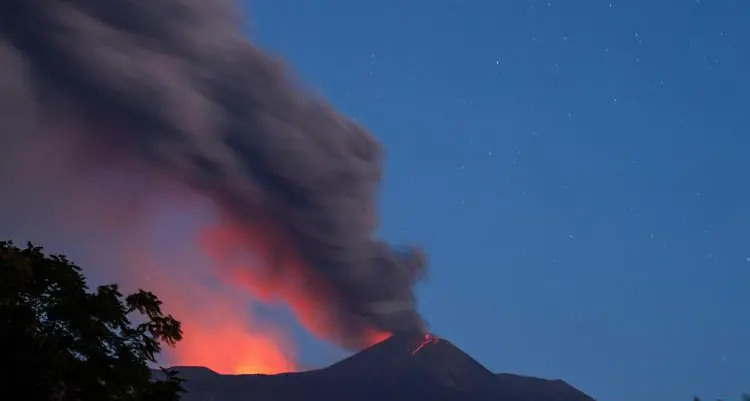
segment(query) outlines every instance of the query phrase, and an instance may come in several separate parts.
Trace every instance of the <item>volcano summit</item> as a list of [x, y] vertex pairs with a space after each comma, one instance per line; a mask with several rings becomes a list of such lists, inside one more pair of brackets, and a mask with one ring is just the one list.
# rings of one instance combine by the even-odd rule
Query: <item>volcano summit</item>
[[448, 341], [431, 335], [413, 334], [399, 334], [326, 368], [305, 372], [274, 375], [222, 375], [202, 367], [174, 367], [186, 381], [185, 387], [189, 392], [182, 397], [186, 401], [300, 401], [304, 400], [413, 401], [417, 400], [464, 401], [594, 401], [591, 397], [561, 380], [548, 380], [509, 374], [495, 374]]

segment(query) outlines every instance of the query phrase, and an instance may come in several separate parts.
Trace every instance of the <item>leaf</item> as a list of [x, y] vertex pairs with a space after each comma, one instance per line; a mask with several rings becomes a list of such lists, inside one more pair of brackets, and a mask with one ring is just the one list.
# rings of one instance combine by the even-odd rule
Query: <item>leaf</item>
[[[163, 343], [173, 347], [182, 337], [180, 323], [170, 315], [165, 316], [161, 309], [162, 303], [155, 294], [143, 290], [124, 296], [116, 284], [103, 285], [90, 292], [81, 268], [62, 255], [46, 255], [43, 248], [30, 243], [22, 250], [9, 241], [1, 241], [0, 246], [0, 356], [0, 388], [16, 394], [25, 394], [28, 399], [83, 400], [176, 401], [182, 392], [182, 382], [172, 371], [162, 380], [152, 381], [149, 363], [154, 363]], [[128, 314], [137, 314], [141, 324], [133, 326]]]

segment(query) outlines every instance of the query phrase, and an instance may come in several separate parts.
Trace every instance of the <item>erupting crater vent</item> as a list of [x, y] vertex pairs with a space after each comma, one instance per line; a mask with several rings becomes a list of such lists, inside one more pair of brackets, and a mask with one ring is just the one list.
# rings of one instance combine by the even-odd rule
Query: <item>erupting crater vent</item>
[[411, 351], [413, 356], [414, 355], [415, 355], [421, 351], [425, 347], [431, 344], [437, 344], [440, 342], [440, 338], [436, 336], [432, 335], [428, 333], [425, 333], [421, 342], [419, 342], [415, 348]]

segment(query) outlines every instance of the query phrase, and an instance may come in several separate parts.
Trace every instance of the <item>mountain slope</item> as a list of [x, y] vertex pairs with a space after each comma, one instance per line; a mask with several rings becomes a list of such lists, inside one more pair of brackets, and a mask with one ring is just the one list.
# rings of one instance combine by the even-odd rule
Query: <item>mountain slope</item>
[[430, 335], [416, 334], [410, 335], [402, 334], [388, 339], [374, 346], [364, 350], [323, 370], [328, 375], [339, 377], [346, 377], [350, 380], [373, 381], [380, 383], [399, 383], [407, 381], [421, 381], [425, 384], [439, 385], [462, 390], [471, 390], [488, 384], [494, 380], [494, 374], [448, 341]]
[[495, 401], [594, 401], [590, 397], [561, 380], [549, 380], [506, 374], [494, 374], [448, 341], [430, 335], [414, 334], [399, 334], [324, 369], [276, 375], [221, 375], [202, 367], [175, 367], [187, 381], [185, 387], [190, 392], [183, 397], [183, 401], [301, 401], [305, 400], [348, 401], [381, 401], [385, 399], [395, 401]]

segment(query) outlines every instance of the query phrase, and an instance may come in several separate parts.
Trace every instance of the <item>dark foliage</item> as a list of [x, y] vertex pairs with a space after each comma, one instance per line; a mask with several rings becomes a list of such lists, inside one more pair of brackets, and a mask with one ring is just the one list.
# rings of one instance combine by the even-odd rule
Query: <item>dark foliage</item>
[[62, 255], [46, 255], [42, 248], [29, 244], [23, 249], [3, 240], [0, 244], [0, 399], [9, 401], [24, 400], [86, 401], [120, 400], [125, 401], [177, 401], [182, 391], [182, 380], [170, 373], [163, 380], [153, 381], [148, 364], [154, 363], [163, 343], [172, 346], [183, 337], [179, 321], [161, 311], [161, 301], [152, 293], [141, 290], [125, 297], [114, 284], [101, 286], [91, 293], [81, 269]]

